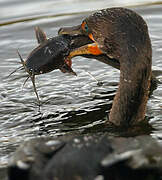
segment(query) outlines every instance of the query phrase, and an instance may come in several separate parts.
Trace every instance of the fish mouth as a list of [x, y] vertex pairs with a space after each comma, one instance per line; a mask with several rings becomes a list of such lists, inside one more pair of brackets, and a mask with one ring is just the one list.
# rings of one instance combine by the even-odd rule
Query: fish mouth
[[73, 75], [77, 75], [76, 72], [74, 72], [71, 66], [72, 66], [72, 62], [70, 58], [67, 58], [64, 60], [64, 64], [59, 67], [60, 71], [63, 73], [68, 73]]

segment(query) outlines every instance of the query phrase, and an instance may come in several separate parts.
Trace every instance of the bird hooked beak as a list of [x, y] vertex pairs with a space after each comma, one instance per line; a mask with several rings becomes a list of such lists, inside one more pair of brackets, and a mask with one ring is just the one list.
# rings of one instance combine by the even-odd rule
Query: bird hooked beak
[[70, 35], [74, 35], [78, 36], [79, 35], [88, 36], [89, 38], [92, 42], [92, 43], [87, 42], [87, 44], [85, 43], [86, 45], [80, 47], [75, 49], [72, 51], [70, 53], [68, 57], [70, 59], [76, 56], [83, 55], [92, 55], [96, 56], [104, 54], [101, 49], [100, 49], [98, 44], [95, 40], [92, 34], [93, 33], [86, 34], [84, 33], [83, 28], [83, 22], [82, 25], [72, 26], [74, 27], [61, 28], [58, 32], [59, 35], [67, 34]]

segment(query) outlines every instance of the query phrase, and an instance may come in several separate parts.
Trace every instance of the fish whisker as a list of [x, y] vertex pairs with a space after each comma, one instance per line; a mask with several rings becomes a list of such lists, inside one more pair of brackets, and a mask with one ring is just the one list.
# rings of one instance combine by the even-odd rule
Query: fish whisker
[[8, 78], [12, 75], [19, 70], [23, 70], [24, 68], [21, 66], [17, 68], [8, 75], [7, 78]]
[[32, 72], [29, 72], [26, 67], [25, 62], [21, 56], [18, 50], [17, 51], [18, 55], [25, 70], [29, 75], [27, 79], [25, 80], [24, 84], [25, 86], [25, 84], [29, 78], [29, 76], [32, 82], [34, 91], [36, 95], [38, 103], [39, 108], [41, 104], [38, 93], [37, 94], [37, 90], [35, 84], [35, 77], [34, 70], [33, 68]]
[[30, 77], [29, 75], [25, 80], [23, 84], [22, 89], [23, 89], [26, 83]]
[[41, 104], [38, 93], [37, 94], [37, 90], [35, 84], [35, 76], [33, 72], [31, 76], [30, 76], [33, 86], [33, 88], [37, 98], [38, 103], [39, 107]]

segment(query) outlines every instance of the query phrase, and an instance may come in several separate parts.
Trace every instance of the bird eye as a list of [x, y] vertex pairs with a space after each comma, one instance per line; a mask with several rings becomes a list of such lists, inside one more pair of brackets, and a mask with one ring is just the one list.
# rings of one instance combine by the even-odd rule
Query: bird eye
[[85, 24], [84, 28], [87, 33], [88, 31], [88, 26], [89, 25]]
[[82, 29], [87, 32], [88, 32], [88, 26], [86, 22], [84, 21], [82, 24]]

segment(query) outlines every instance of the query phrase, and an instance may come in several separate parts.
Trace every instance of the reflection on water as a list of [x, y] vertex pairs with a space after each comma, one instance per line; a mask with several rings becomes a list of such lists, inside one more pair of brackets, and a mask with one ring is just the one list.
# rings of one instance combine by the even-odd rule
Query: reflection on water
[[[0, 37], [1, 41], [0, 46], [0, 97], [1, 101], [0, 106], [0, 167], [4, 166], [7, 162], [8, 154], [14, 151], [17, 146], [26, 139], [42, 135], [59, 135], [71, 132], [83, 132], [84, 130], [103, 123], [106, 115], [110, 110], [113, 97], [117, 88], [117, 84], [119, 77], [119, 72], [111, 67], [96, 61], [78, 57], [73, 60], [73, 67], [78, 75], [77, 77], [63, 74], [57, 70], [48, 74], [38, 76], [36, 81], [38, 92], [43, 103], [40, 113], [36, 104], [36, 98], [33, 91], [31, 82], [28, 82], [22, 91], [22, 85], [25, 79], [26, 73], [20, 71], [8, 78], [9, 73], [17, 67], [19, 60], [15, 50], [19, 49], [24, 59], [28, 54], [37, 44], [34, 33], [34, 26], [38, 25], [47, 32], [48, 37], [56, 36], [59, 27], [77, 24], [93, 10], [116, 5], [121, 5], [120, 1], [107, 2], [107, 0], [100, 1], [94, 0], [88, 1], [82, 0], [35, 1], [24, 1], [12, 0], [4, 1], [0, 0], [0, 7], [1, 13], [0, 20], [1, 24], [0, 29]], [[133, 9], [142, 15], [148, 24], [153, 47], [153, 69], [160, 70], [162, 66], [162, 56], [161, 52], [162, 48], [162, 25], [161, 21], [162, 11], [162, 5], [139, 6]], [[160, 140], [162, 137], [161, 131], [162, 127], [161, 119], [162, 115], [162, 86], [160, 83], [156, 91], [155, 90], [148, 103], [147, 115], [151, 118], [151, 122], [155, 128], [152, 135]], [[132, 1], [128, 2], [124, 1], [127, 5], [132, 5]], [[99, 87], [97, 81], [104, 83]], [[90, 76], [89, 71], [97, 80]], [[133, 1], [134, 5], [140, 1]], [[142, 4], [150, 1], [142, 1]], [[24, 19], [29, 20], [24, 23]], [[158, 79], [161, 80], [159, 75]]]

